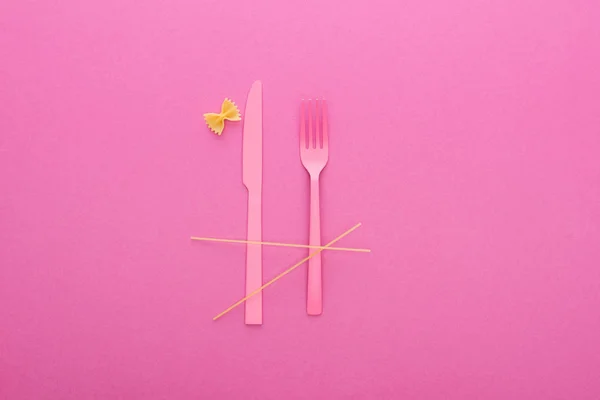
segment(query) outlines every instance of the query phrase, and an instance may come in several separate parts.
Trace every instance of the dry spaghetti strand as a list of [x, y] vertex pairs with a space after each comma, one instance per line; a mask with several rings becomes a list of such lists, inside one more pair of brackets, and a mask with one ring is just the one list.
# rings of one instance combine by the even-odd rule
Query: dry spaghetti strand
[[361, 226], [361, 223], [359, 223], [354, 226], [321, 248], [314, 252], [309, 255], [268, 282], [245, 297], [235, 303], [228, 308], [217, 315], [212, 320], [216, 320], [220, 318], [241, 304], [245, 301], [257, 294], [275, 282], [291, 272], [298, 267], [310, 259], [329, 247]]
[[191, 240], [200, 241], [218, 242], [225, 243], [247, 244], [251, 244], [267, 246], [285, 247], [300, 248], [319, 249], [323, 250], [336, 251], [359, 252], [368, 253], [372, 251], [370, 249], [354, 248], [334, 247], [314, 246], [310, 245], [294, 244], [276, 242], [258, 241], [253, 241], [233, 239], [216, 238], [206, 237], [191, 237]]

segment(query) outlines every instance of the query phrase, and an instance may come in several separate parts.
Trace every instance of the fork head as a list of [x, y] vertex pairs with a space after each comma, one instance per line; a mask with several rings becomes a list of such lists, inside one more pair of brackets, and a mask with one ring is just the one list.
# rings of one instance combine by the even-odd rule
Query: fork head
[[328, 160], [328, 130], [327, 107], [325, 99], [310, 100], [301, 102], [300, 119], [300, 154], [302, 163], [308, 172], [312, 177], [317, 177], [326, 165]]

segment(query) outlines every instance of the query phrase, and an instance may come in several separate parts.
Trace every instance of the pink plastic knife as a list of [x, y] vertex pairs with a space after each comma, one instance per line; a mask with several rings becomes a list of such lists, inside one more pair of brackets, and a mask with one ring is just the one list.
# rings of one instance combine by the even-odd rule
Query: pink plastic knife
[[[252, 86], [248, 95], [244, 114], [243, 137], [243, 182], [248, 191], [248, 222], [247, 241], [262, 241], [262, 103], [262, 85], [261, 81], [255, 81]], [[246, 296], [262, 286], [262, 245], [247, 244], [246, 263]], [[262, 291], [245, 302], [245, 325], [262, 325]]]

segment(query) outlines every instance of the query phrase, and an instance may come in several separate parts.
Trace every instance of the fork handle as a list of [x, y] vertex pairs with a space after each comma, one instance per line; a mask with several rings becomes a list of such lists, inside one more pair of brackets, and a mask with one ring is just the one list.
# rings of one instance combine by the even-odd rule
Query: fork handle
[[[321, 315], [323, 307], [322, 302], [322, 281], [321, 252], [308, 260], [308, 277], [307, 300], [307, 315]], [[310, 215], [309, 244], [312, 246], [321, 246], [320, 213], [319, 176], [311, 177], [310, 184]]]

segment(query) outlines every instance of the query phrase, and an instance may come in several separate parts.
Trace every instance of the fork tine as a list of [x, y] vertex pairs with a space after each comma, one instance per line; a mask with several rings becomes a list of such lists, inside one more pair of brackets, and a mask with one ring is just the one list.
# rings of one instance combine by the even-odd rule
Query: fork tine
[[312, 100], [310, 99], [309, 98], [307, 106], [308, 110], [308, 117], [307, 115], [308, 121], [308, 135], [307, 146], [309, 149], [314, 148], [314, 140], [313, 119], [313, 113]]
[[319, 106], [320, 102], [318, 98], [315, 101], [315, 145], [314, 147], [318, 149], [321, 148], [322, 144], [320, 124], [319, 115]]
[[305, 101], [303, 100], [301, 101], [300, 114], [300, 148], [302, 149], [306, 149], [306, 138], [305, 107]]
[[328, 148], [328, 126], [327, 109], [327, 105], [325, 99], [321, 99], [321, 110], [322, 134], [323, 132], [322, 141], [322, 146], [326, 151]]

